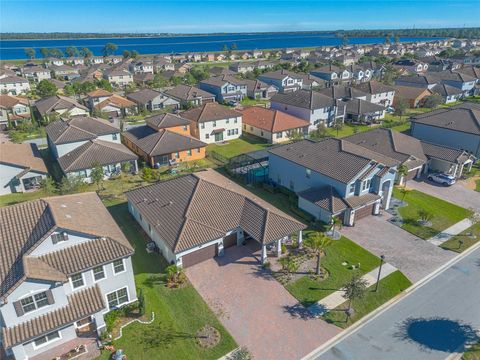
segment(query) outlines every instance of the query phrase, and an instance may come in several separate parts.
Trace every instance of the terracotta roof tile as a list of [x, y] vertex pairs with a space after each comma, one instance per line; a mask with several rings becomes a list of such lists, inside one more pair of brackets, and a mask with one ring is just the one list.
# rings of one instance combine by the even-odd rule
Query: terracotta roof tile
[[309, 122], [286, 113], [277, 110], [273, 110], [260, 107], [248, 107], [241, 111], [243, 115], [242, 120], [244, 124], [250, 125], [260, 129], [266, 130], [272, 132], [276, 132], [301, 128], [309, 126]]

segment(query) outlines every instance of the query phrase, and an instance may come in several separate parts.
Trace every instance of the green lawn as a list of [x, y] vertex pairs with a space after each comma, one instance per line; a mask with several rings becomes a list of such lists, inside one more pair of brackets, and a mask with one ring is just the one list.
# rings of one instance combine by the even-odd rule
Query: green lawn
[[[480, 241], [480, 221], [458, 235], [453, 237], [441, 245], [442, 248], [460, 253], [464, 251], [479, 241]], [[466, 235], [472, 233], [477, 238], [473, 238]], [[463, 240], [463, 244], [459, 243]]]
[[357, 133], [369, 131], [374, 129], [379, 126], [359, 125], [351, 125], [345, 124], [342, 128], [337, 131], [336, 129], [331, 128], [327, 128], [327, 136], [342, 138], [345, 137], [355, 134], [355, 130]]
[[[469, 216], [471, 211], [440, 199], [412, 189], [406, 196], [404, 200], [408, 205], [404, 207], [400, 207], [398, 210], [405, 222], [402, 226], [403, 229], [423, 239], [429, 239], [454, 224]], [[423, 209], [432, 215], [432, 226], [430, 227], [420, 225], [417, 221], [419, 219], [418, 212]], [[399, 188], [394, 188], [393, 196], [399, 199], [404, 198]]]
[[245, 97], [241, 102], [242, 105], [245, 106], [251, 106], [260, 105], [264, 106], [268, 104], [269, 102], [269, 100], [252, 99], [247, 97]]
[[480, 360], [480, 343], [476, 343], [478, 344], [473, 345], [470, 349], [463, 354], [462, 359], [463, 360]]
[[[338, 290], [355, 274], [365, 274], [380, 265], [380, 259], [366, 250], [343, 236], [340, 240], [334, 241], [326, 250], [326, 256], [322, 257], [322, 267], [328, 271], [329, 275], [327, 279], [323, 280], [312, 280], [309, 276], [305, 276], [291, 283], [286, 286], [287, 290], [305, 306], [309, 306], [323, 298]], [[347, 266], [342, 265], [343, 261], [351, 265], [356, 265], [360, 263], [360, 269], [356, 270], [352, 270]], [[306, 230], [305, 238], [312, 232]]]
[[476, 180], [475, 183], [476, 184], [475, 191], [480, 192], [480, 179], [478, 180]]
[[378, 292], [374, 292], [375, 285], [371, 286], [367, 291], [366, 295], [361, 299], [352, 302], [352, 306], [354, 310], [354, 315], [346, 323], [346, 315], [344, 310], [348, 308], [348, 304], [344, 303], [326, 314], [322, 317], [328, 322], [330, 322], [342, 328], [346, 328], [374, 310], [394, 297], [412, 285], [410, 281], [399, 271], [397, 271], [380, 280]]
[[207, 146], [207, 152], [213, 152], [217, 153], [226, 158], [229, 159], [238, 155], [246, 153], [253, 151], [264, 149], [271, 146], [263, 140], [259, 138], [249, 135], [244, 134], [238, 139], [228, 141], [228, 143], [223, 145], [211, 144]]
[[[146, 242], [139, 227], [130, 215], [125, 202], [106, 201], [109, 210], [135, 249], [133, 264], [137, 289], [143, 289], [146, 301], [147, 313], [155, 312], [155, 322], [162, 325], [174, 338], [168, 343], [157, 347], [152, 347], [141, 343], [141, 333], [147, 325], [135, 323], [130, 325], [124, 329], [122, 338], [114, 342], [115, 346], [124, 350], [128, 357], [141, 360], [158, 359], [217, 359], [237, 347], [234, 340], [220, 323], [216, 317], [193, 287], [189, 285], [180, 289], [168, 289], [163, 285], [165, 261], [160, 255], [154, 253], [150, 254], [146, 252], [145, 247]], [[219, 330], [221, 334], [221, 341], [217, 346], [211, 349], [203, 349], [197, 345], [193, 336], [198, 329], [202, 328], [206, 323]], [[109, 353], [104, 351], [100, 359], [108, 359]]]

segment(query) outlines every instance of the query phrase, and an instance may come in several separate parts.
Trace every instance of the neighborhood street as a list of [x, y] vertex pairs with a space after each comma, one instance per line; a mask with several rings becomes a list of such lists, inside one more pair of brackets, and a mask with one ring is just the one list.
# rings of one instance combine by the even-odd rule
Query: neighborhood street
[[480, 289], [480, 247], [456, 262], [381, 314], [361, 327], [322, 354], [318, 354], [309, 358], [326, 360], [341, 359], [369, 360], [384, 359], [394, 360], [413, 359], [431, 360], [444, 359], [457, 352], [463, 352], [465, 343], [472, 342], [478, 342], [478, 336], [475, 332], [480, 329], [480, 313], [479, 309]]

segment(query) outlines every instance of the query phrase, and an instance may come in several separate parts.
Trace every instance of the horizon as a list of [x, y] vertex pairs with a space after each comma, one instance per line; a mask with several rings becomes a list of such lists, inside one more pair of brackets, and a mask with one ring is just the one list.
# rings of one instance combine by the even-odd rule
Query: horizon
[[[432, 0], [416, 1], [345, 1], [340, 4], [334, 1], [284, 1], [280, 2], [266, 1], [245, 1], [241, 3], [210, 1], [201, 2], [189, 1], [168, 3], [148, 1], [68, 1], [49, 0], [40, 2], [28, 0], [5, 0], [0, 3], [0, 33], [69, 33], [162, 34], [185, 35], [248, 33], [337, 31], [346, 30], [386, 30], [405, 29], [468, 28], [480, 26], [480, 18], [479, 13], [471, 10], [479, 6], [477, 1], [467, 0], [460, 3], [452, 0], [436, 1]], [[74, 13], [79, 21], [73, 21], [67, 14]], [[22, 16], [11, 16], [11, 14], [22, 14]]]

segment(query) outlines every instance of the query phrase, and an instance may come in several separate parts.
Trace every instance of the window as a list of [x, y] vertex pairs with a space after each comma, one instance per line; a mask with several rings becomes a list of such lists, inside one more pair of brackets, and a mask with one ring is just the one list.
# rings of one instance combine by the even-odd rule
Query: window
[[226, 124], [229, 124], [229, 119], [226, 119]]
[[76, 274], [71, 276], [71, 280], [72, 286], [74, 289], [84, 286], [84, 282], [83, 275], [80, 273]]
[[243, 128], [245, 131], [246, 129], [246, 125], [244, 123]]
[[209, 134], [205, 134], [205, 138], [208, 139], [209, 139]]
[[190, 149], [188, 150], [187, 151], [187, 155], [190, 156], [192, 155], [192, 150]]
[[118, 140], [118, 135], [119, 134], [116, 133], [112, 134], [112, 140]]
[[94, 280], [97, 281], [104, 279], [105, 277], [104, 267], [103, 266], [99, 266], [94, 268], [93, 267], [93, 272]]
[[306, 170], [305, 173], [306, 178], [310, 178], [311, 176], [311, 170], [309, 169], [304, 169]]
[[201, 153], [201, 149], [199, 148], [197, 148], [196, 151], [197, 153]]
[[56, 243], [68, 240], [68, 234], [65, 232], [61, 233], [52, 234], [51, 236], [53, 244], [57, 244]]
[[236, 117], [234, 120], [235, 125], [238, 121], [238, 119]]
[[277, 132], [276, 134], [275, 132], [276, 139], [278, 139], [282, 138], [282, 136], [283, 132]]
[[349, 192], [350, 194], [355, 192], [355, 183], [351, 183], [353, 184], [350, 184]]
[[261, 136], [264, 136], [264, 132], [262, 130], [261, 132]]
[[200, 126], [201, 129], [205, 129], [205, 123], [201, 123]]
[[125, 269], [124, 262], [123, 264], [123, 260], [124, 259], [114, 260], [113, 265], [114, 273], [117, 274], [124, 271]]
[[128, 302], [128, 295], [127, 288], [123, 288], [114, 292], [107, 294], [107, 298], [109, 309], [113, 309], [127, 302]]
[[362, 182], [362, 191], [364, 191], [370, 188], [371, 180], [372, 179], [368, 179]]
[[253, 126], [250, 126], [250, 130], [253, 131]]
[[180, 156], [179, 152], [176, 152], [175, 155], [176, 158], [179, 158]]
[[183, 126], [183, 130], [186, 131], [188, 130], [188, 126]]
[[213, 127], [216, 127], [217, 125], [216, 121], [213, 121]]
[[238, 135], [239, 131], [238, 127], [236, 130], [235, 128], [235, 135]]
[[49, 305], [49, 301], [46, 292], [42, 292], [23, 299], [19, 300], [23, 310], [23, 313], [27, 313], [43, 307]]
[[60, 339], [60, 335], [59, 331], [55, 331], [34, 340], [34, 347], [40, 347], [44, 345], [54, 341], [58, 339]]

